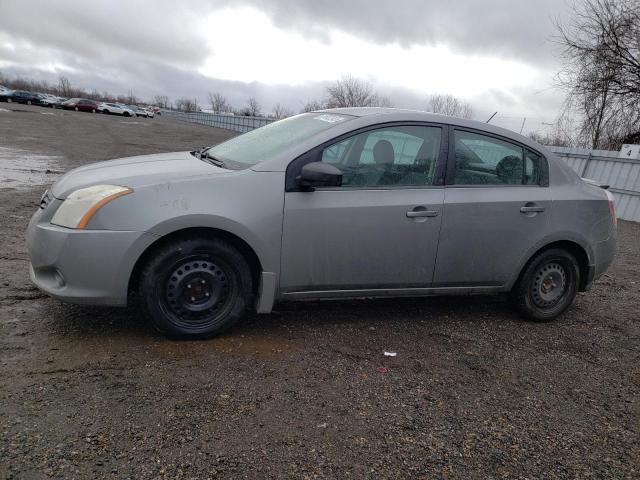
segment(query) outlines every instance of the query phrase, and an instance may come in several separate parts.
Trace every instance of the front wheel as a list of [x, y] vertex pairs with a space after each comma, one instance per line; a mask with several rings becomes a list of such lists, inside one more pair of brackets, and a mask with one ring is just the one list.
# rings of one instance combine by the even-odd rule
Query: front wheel
[[221, 240], [213, 238], [198, 237], [175, 240], [167, 243], [154, 252], [140, 273], [139, 292], [143, 308], [148, 318], [157, 330], [170, 337], [188, 339], [205, 338], [220, 334], [240, 320], [253, 301], [253, 285], [251, 272], [246, 260], [233, 246]]
[[511, 294], [513, 304], [525, 317], [531, 320], [541, 322], [551, 321], [566, 311], [574, 301], [580, 280], [580, 270], [578, 262], [573, 255], [564, 249], [552, 248], [538, 254], [527, 264]]

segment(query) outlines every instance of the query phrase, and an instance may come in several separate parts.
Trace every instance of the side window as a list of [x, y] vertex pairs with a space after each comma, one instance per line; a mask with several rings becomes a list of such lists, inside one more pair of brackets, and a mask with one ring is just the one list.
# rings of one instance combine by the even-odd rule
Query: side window
[[322, 161], [333, 165], [339, 168], [342, 163], [343, 163], [348, 151], [353, 143], [354, 137], [351, 137], [324, 149], [322, 155]]
[[442, 131], [441, 127], [413, 126], [392, 126], [361, 133], [325, 148], [322, 153], [322, 161], [332, 164], [343, 172], [343, 187], [421, 186], [432, 185], [435, 177], [440, 148]]
[[520, 185], [524, 183], [524, 168], [523, 149], [517, 145], [487, 136], [479, 134], [455, 130], [455, 168], [454, 185], [483, 185], [487, 184], [502, 185], [507, 184]]
[[525, 157], [525, 175], [524, 179], [523, 184], [528, 185], [535, 185], [540, 184], [541, 172], [541, 161], [542, 163], [541, 156], [531, 151], [527, 150]]

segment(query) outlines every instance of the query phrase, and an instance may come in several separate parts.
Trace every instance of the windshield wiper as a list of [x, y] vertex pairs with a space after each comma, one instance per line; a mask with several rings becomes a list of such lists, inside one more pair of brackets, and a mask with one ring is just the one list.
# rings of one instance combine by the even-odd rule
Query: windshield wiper
[[221, 168], [227, 168], [225, 163], [223, 160], [219, 159], [208, 153], [208, 150], [212, 147], [203, 147], [203, 148], [189, 152], [194, 156], [199, 159], [211, 164], [217, 166]]
[[200, 158], [205, 161], [221, 168], [226, 168], [224, 161], [220, 159], [215, 157], [207, 152], [208, 151], [202, 151], [204, 152], [200, 152]]

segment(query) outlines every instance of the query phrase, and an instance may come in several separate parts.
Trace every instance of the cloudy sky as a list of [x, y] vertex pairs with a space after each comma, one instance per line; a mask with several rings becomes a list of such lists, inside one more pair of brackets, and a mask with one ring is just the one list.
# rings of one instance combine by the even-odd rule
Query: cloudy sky
[[1, 0], [0, 5], [0, 72], [10, 75], [21, 75], [55, 81], [59, 75], [66, 75], [74, 85], [124, 94], [131, 88], [138, 97], [151, 99], [154, 95], [197, 98], [204, 104], [208, 91], [221, 91], [236, 107], [244, 106], [249, 96], [256, 96], [266, 113], [278, 102], [298, 111], [307, 101], [322, 97], [327, 84], [348, 74], [366, 79], [398, 107], [424, 109], [429, 94], [448, 93], [471, 102], [479, 120], [498, 110], [497, 122], [519, 131], [524, 116], [528, 118], [525, 130], [541, 128], [556, 117], [563, 96], [552, 84], [560, 62], [553, 41], [555, 18], [563, 19], [568, 9], [565, 0], [457, 0], [453, 2], [419, 0], [193, 0], [187, 3], [173, 0], [111, 0], [75, 1]]

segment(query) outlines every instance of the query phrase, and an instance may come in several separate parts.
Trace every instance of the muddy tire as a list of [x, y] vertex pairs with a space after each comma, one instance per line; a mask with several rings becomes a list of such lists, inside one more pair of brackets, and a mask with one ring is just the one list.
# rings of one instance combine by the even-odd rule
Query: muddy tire
[[157, 330], [170, 338], [189, 339], [209, 338], [226, 331], [239, 321], [253, 302], [253, 290], [251, 270], [244, 257], [229, 243], [213, 238], [197, 237], [180, 239], [166, 243], [153, 253], [141, 271], [138, 292], [143, 309], [148, 319]]
[[545, 322], [552, 321], [566, 311], [572, 304], [575, 298], [580, 280], [580, 270], [578, 262], [573, 255], [564, 249], [553, 248], [539, 253], [527, 264], [511, 293], [511, 300], [516, 309], [527, 319], [538, 322]]

